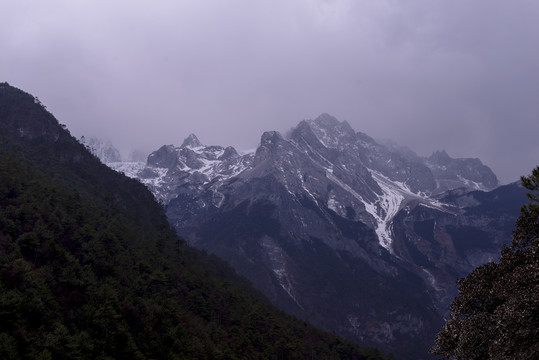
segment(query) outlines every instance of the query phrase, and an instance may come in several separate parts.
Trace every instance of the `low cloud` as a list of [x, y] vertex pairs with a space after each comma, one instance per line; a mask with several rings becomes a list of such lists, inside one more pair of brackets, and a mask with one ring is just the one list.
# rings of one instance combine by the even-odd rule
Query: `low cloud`
[[535, 139], [539, 129], [539, 78], [539, 48], [536, 44], [539, 33], [539, 3], [528, 1], [406, 1], [258, 1], [120, 1], [108, 2], [60, 1], [22, 1], [0, 4], [3, 20], [0, 24], [0, 79], [34, 94], [76, 135], [95, 135], [108, 138], [125, 151], [134, 148], [153, 150], [163, 144], [179, 144], [192, 131], [206, 144], [233, 145], [241, 149], [255, 147], [263, 130], [286, 131], [300, 121], [327, 112], [376, 138], [391, 138], [423, 155], [445, 148], [451, 156], [478, 157], [492, 168], [504, 182], [514, 181], [537, 165], [539, 150]]

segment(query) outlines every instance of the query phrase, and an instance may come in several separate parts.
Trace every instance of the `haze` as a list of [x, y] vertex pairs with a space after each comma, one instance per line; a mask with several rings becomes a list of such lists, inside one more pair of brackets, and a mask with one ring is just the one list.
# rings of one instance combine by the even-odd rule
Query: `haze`
[[0, 79], [37, 96], [75, 136], [96, 136], [110, 140], [125, 153], [135, 148], [149, 152], [165, 144], [180, 145], [184, 138], [194, 132], [205, 145], [232, 145], [239, 149], [255, 148], [263, 131], [274, 130], [285, 132], [300, 121], [326, 112], [351, 124], [353, 128], [375, 138], [392, 139], [424, 156], [444, 148], [452, 157], [478, 157], [495, 172], [503, 183], [515, 181], [539, 164], [539, 1], [478, 0], [474, 1], [390, 0], [294, 0], [238, 0], [82, 1], [16, 1], [0, 0]]

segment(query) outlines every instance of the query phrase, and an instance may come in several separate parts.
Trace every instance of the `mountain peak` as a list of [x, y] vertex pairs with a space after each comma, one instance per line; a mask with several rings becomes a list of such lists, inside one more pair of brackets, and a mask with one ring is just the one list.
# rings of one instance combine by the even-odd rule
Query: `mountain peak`
[[312, 130], [321, 143], [322, 143], [329, 148], [339, 148], [342, 142], [350, 142], [355, 135], [355, 132], [351, 126], [345, 121], [340, 122], [338, 119], [326, 113], [323, 113], [315, 119], [307, 121]]
[[433, 152], [429, 158], [429, 161], [431, 161], [441, 165], [447, 164], [453, 159], [447, 154], [448, 153], [444, 150], [439, 151], [439, 150], [434, 152]]
[[283, 139], [282, 135], [276, 131], [265, 131], [261, 137], [260, 145], [257, 149], [255, 154], [254, 163], [255, 166], [266, 160], [272, 156], [271, 154], [275, 151], [275, 149], [278, 145]]
[[317, 118], [312, 121], [319, 124], [328, 125], [332, 125], [334, 126], [340, 124], [340, 121], [335, 117], [327, 113], [322, 113], [322, 114], [317, 117]]
[[199, 140], [196, 136], [195, 134], [191, 133], [183, 142], [180, 148], [191, 147], [189, 148], [194, 148], [202, 146], [202, 145]]
[[279, 140], [282, 140], [282, 136], [279, 132], [275, 131], [267, 131], [262, 134], [261, 139], [261, 146], [270, 147], [274, 146]]
[[444, 150], [435, 152], [426, 160], [426, 164], [430, 169], [438, 181], [440, 191], [444, 191], [456, 187], [456, 183], [472, 189], [479, 190], [491, 190], [498, 186], [499, 182], [496, 176], [489, 167], [485, 165], [477, 158], [452, 158]]

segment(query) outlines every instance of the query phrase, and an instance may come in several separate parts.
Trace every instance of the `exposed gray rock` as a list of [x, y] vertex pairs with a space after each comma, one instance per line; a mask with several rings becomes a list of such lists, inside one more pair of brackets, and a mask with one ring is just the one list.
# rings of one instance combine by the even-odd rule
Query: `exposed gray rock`
[[202, 145], [199, 140], [194, 134], [190, 134], [183, 142], [181, 146], [179, 147], [182, 148], [189, 147], [194, 148], [202, 146]]
[[489, 193], [471, 190], [494, 188], [498, 182], [492, 172], [477, 159], [452, 159], [445, 153], [436, 153], [428, 158], [418, 157], [411, 150], [394, 145], [385, 145], [324, 113], [316, 119], [302, 121], [286, 135], [273, 131], [263, 133], [255, 153], [240, 155], [233, 147], [205, 146], [192, 134], [179, 147], [165, 146], [150, 155], [145, 169], [136, 174], [166, 205], [169, 220], [190, 244], [216, 254], [230, 262], [238, 272], [246, 276], [279, 307], [325, 328], [362, 343], [380, 347], [395, 353], [399, 359], [427, 358], [426, 351], [442, 323], [447, 307], [455, 294], [455, 280], [479, 264], [496, 256], [502, 244], [510, 240], [510, 232], [520, 205], [507, 199], [522, 196], [523, 191], [515, 185], [499, 188]]

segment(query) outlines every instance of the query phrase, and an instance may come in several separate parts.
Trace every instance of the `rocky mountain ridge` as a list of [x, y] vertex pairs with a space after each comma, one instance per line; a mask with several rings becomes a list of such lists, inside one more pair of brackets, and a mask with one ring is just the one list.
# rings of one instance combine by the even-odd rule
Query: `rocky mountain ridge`
[[245, 275], [276, 304], [283, 309], [356, 341], [381, 347], [406, 359], [427, 358], [426, 350], [432, 343], [455, 292], [455, 280], [478, 265], [496, 257], [502, 244], [510, 240], [512, 226], [525, 199], [523, 190], [515, 184], [500, 187], [494, 173], [478, 159], [454, 159], [441, 150], [424, 159], [408, 149], [376, 141], [367, 135], [353, 130], [348, 123], [325, 114], [313, 120], [304, 120], [285, 135], [272, 131], [264, 133], [255, 152], [242, 154], [231, 147], [205, 146], [192, 134], [178, 147], [166, 145], [149, 155], [147, 163], [115, 163], [110, 166], [142, 181], [166, 207], [169, 220], [180, 234], [191, 244], [223, 257], [240, 273]]
[[[180, 146], [166, 145], [150, 154], [146, 164], [138, 162], [121, 162], [117, 159], [100, 157], [112, 167], [140, 180], [150, 188], [157, 198], [166, 204], [187, 188], [195, 192], [208, 188], [214, 189], [212, 204], [218, 207], [222, 195], [217, 189], [224, 182], [247, 171], [248, 176], [264, 176], [266, 172], [279, 171], [287, 188], [302, 189], [303, 193], [315, 198], [326, 196], [326, 206], [343, 216], [346, 209], [344, 198], [355, 198], [357, 201], [352, 208], [364, 222], [376, 229], [381, 244], [389, 250], [390, 236], [388, 226], [394, 214], [408, 202], [414, 201], [436, 208], [445, 208], [435, 197], [447, 190], [459, 188], [470, 190], [493, 190], [499, 183], [493, 172], [478, 159], [453, 159], [444, 151], [437, 151], [427, 158], [420, 157], [411, 152], [404, 154], [402, 148], [396, 151], [377, 142], [364, 133], [356, 133], [346, 121], [340, 122], [326, 113], [316, 119], [303, 121], [285, 136], [277, 132], [267, 132], [262, 135], [260, 144], [255, 153], [240, 154], [233, 147], [203, 146], [194, 134], [189, 135]], [[319, 173], [312, 174], [314, 180], [319, 174], [341, 189], [324, 194], [325, 189], [315, 189], [316, 195], [311, 194], [309, 188], [317, 188], [314, 184], [306, 188], [305, 183], [314, 167]], [[307, 170], [303, 175], [298, 172], [302, 168]], [[453, 211], [446, 204], [445, 211]], [[342, 192], [340, 197], [334, 194]]]

